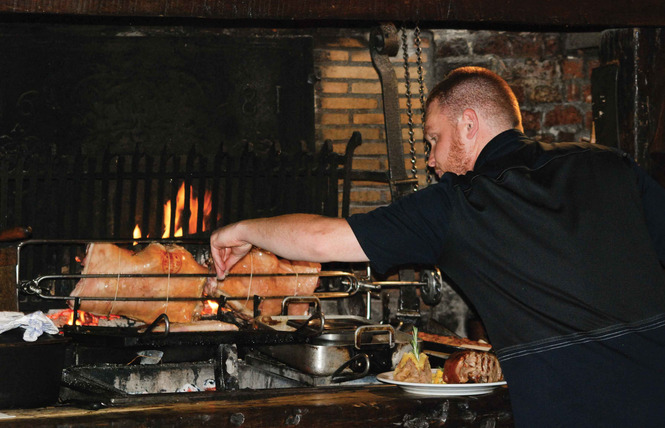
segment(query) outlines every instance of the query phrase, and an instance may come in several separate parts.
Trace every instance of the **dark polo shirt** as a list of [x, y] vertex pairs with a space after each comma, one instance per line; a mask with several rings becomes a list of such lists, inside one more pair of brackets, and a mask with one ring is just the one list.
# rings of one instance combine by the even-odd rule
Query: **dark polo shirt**
[[663, 426], [665, 415], [665, 263], [665, 191], [626, 156], [606, 147], [590, 144], [548, 144], [533, 141], [514, 129], [496, 136], [482, 151], [472, 171], [462, 176], [446, 173], [439, 182], [369, 214], [351, 216], [348, 221], [373, 267], [381, 272], [395, 266], [410, 263], [437, 265], [462, 290], [484, 322], [508, 382], [517, 427]]

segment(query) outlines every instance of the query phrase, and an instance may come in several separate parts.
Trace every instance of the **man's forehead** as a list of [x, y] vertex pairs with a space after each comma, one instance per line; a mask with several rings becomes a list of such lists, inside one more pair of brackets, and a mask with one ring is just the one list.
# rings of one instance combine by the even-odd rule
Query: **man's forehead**
[[435, 103], [431, 103], [428, 107], [425, 114], [425, 122], [424, 127], [426, 132], [435, 126], [435, 122], [439, 123], [440, 120], [444, 118], [443, 111], [442, 107]]

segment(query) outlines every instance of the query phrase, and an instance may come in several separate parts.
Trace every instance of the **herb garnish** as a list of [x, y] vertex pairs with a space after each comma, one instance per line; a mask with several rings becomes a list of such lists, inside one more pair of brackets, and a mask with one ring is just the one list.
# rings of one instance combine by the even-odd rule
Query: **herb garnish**
[[413, 353], [415, 357], [417, 362], [419, 362], [419, 357], [420, 351], [419, 353], [418, 338], [418, 328], [415, 326], [413, 326], [413, 330], [411, 344], [413, 349]]

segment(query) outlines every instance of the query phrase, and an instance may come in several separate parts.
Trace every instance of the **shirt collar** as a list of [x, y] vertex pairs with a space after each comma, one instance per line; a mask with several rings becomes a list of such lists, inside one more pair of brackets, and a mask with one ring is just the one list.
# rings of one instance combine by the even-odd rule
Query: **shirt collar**
[[474, 167], [474, 172], [487, 163], [491, 162], [517, 150], [526, 144], [530, 140], [524, 134], [516, 129], [509, 129], [497, 135], [491, 140], [487, 144], [483, 149], [476, 160]]

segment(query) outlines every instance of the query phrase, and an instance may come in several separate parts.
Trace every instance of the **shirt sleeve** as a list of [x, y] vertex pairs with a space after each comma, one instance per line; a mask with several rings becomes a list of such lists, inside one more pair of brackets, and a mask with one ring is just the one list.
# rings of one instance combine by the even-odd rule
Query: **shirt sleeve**
[[368, 213], [352, 215], [347, 220], [369, 260], [373, 269], [382, 274], [393, 267], [405, 264], [435, 264], [440, 254], [449, 225], [449, 213], [451, 205], [445, 183], [440, 182], [407, 196], [388, 206], [379, 208]]

